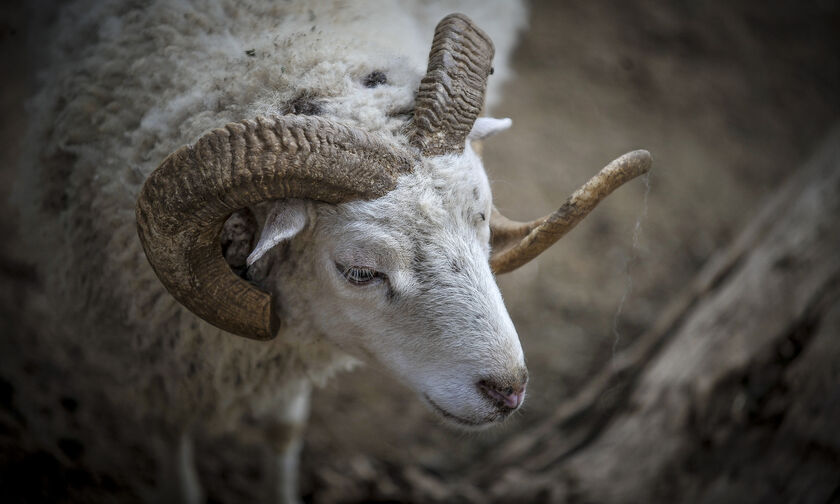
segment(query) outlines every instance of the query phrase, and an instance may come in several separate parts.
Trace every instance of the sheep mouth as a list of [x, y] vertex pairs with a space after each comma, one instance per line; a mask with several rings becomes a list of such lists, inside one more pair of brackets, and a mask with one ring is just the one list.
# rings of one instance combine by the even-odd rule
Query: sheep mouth
[[456, 415], [448, 411], [434, 402], [425, 392], [423, 395], [428, 404], [430, 404], [437, 413], [444, 418], [463, 427], [470, 428], [481, 428], [486, 427], [495, 422], [499, 417], [495, 415], [483, 420], [479, 421], [467, 419]]

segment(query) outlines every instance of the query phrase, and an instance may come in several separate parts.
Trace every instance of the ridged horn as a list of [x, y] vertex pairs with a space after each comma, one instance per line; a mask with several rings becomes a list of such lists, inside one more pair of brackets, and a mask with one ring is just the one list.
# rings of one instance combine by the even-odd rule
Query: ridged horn
[[614, 190], [630, 180], [649, 171], [652, 162], [649, 151], [638, 150], [626, 154], [614, 160], [571, 195], [561, 207], [553, 213], [530, 222], [516, 222], [505, 217], [494, 208], [490, 218], [491, 238], [491, 252], [490, 265], [494, 273], [499, 274], [509, 272], [527, 263], [552, 245], [574, 227]]
[[238, 335], [259, 340], [272, 339], [281, 325], [275, 315], [272, 297], [235, 275], [223, 258], [219, 238], [220, 231], [228, 215], [240, 209], [266, 200], [286, 198], [307, 198], [335, 204], [351, 200], [378, 198], [395, 187], [398, 175], [412, 170], [415, 160], [363, 131], [314, 117], [284, 116], [231, 123], [206, 134], [191, 146], [184, 146], [168, 156], [147, 179], [137, 200], [136, 213], [138, 232], [144, 251], [155, 272], [168, 291], [189, 310], [215, 326]]
[[483, 106], [487, 80], [492, 70], [491, 64], [495, 49], [490, 38], [467, 17], [457, 13], [446, 16], [437, 25], [430, 54], [426, 75], [421, 82], [415, 102], [414, 123], [411, 144], [418, 148], [424, 156], [434, 156], [452, 153], [460, 153], [464, 150], [466, 138]]

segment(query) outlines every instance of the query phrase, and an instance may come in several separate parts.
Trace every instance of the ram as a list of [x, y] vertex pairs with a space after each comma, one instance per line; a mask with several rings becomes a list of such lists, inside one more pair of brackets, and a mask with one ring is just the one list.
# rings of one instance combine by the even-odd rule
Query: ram
[[[178, 462], [170, 468], [156, 460], [161, 477], [122, 475], [130, 490], [148, 499], [200, 500], [201, 492], [193, 466], [191, 438], [231, 433], [271, 447], [276, 454], [275, 498], [296, 500], [296, 465], [311, 387], [360, 360], [382, 366], [408, 386], [441, 417], [462, 428], [483, 428], [503, 420], [523, 403], [528, 375], [519, 341], [494, 278], [527, 262], [561, 237], [611, 191], [649, 168], [649, 154], [639, 150], [612, 162], [551, 215], [525, 224], [508, 220], [494, 209], [487, 177], [472, 143], [509, 127], [510, 120], [480, 117], [495, 50], [489, 36], [464, 14], [449, 14], [438, 23], [429, 53], [430, 17], [436, 10], [422, 4], [337, 3], [157, 2], [141, 8], [119, 3], [88, 2], [63, 9], [68, 32], [56, 46], [49, 81], [32, 102], [40, 118], [31, 130], [18, 193], [24, 224], [38, 249], [32, 256], [48, 286], [42, 336], [29, 350], [70, 379], [32, 393], [34, 405], [60, 395], [73, 397], [71, 431], [86, 453], [88, 467], [122, 467], [133, 443], [159, 446], [160, 459]], [[518, 5], [502, 1], [492, 9], [480, 1], [483, 12], [492, 11], [507, 51], [524, 13]]]

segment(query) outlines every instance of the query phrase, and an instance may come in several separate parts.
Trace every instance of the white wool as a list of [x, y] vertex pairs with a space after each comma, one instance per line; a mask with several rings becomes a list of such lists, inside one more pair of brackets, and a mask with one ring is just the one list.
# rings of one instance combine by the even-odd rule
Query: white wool
[[[523, 5], [508, 0], [263, 2], [258, 0], [126, 1], [81, 0], [62, 5], [51, 42], [46, 47], [38, 91], [29, 104], [30, 127], [15, 193], [22, 229], [47, 290], [49, 313], [42, 325], [51, 345], [44, 350], [55, 365], [72, 373], [76, 384], [96, 389], [135, 418], [152, 418], [170, 425], [197, 425], [210, 432], [221, 432], [274, 419], [278, 406], [297, 396], [310, 382], [321, 383], [336, 371], [352, 366], [356, 360], [303, 325], [293, 328], [267, 344], [235, 337], [207, 324], [179, 305], [164, 289], [144, 257], [136, 232], [134, 205], [143, 181], [171, 151], [228, 122], [285, 112], [289, 102], [303, 93], [311, 94], [325, 117], [405, 143], [406, 116], [425, 70], [435, 24], [449, 12], [464, 12], [489, 34], [496, 47], [495, 72], [489, 83], [487, 105], [493, 105], [509, 68], [509, 56], [518, 31], [525, 25]], [[374, 70], [386, 74], [388, 83], [370, 89], [362, 80]], [[432, 215], [440, 203], [430, 191], [425, 209]], [[518, 344], [509, 348], [510, 358], [522, 360]], [[364, 203], [339, 211], [364, 212]], [[507, 317], [500, 297], [491, 299]], [[289, 312], [299, 308], [288, 298]]]

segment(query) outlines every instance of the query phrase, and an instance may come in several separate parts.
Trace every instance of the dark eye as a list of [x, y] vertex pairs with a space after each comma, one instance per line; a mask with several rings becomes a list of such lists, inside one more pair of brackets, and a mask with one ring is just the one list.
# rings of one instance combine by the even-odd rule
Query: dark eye
[[336, 267], [348, 282], [354, 285], [367, 285], [377, 280], [384, 279], [385, 275], [377, 271], [370, 268], [364, 267], [351, 266], [349, 267], [336, 263]]

